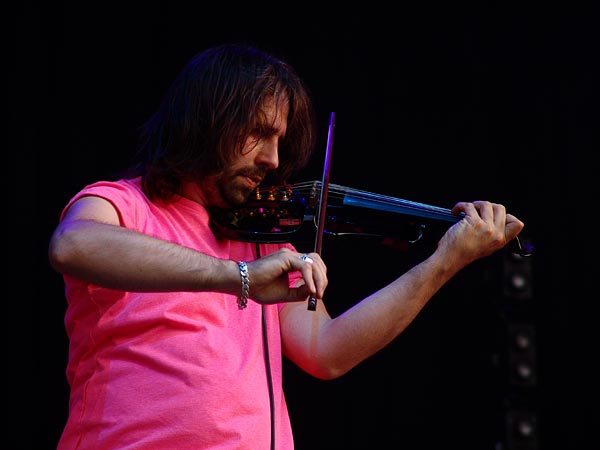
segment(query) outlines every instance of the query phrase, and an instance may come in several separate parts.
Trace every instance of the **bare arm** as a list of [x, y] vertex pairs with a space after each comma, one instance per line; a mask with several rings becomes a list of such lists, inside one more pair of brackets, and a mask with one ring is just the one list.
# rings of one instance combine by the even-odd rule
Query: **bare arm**
[[[442, 238], [433, 254], [386, 286], [366, 298], [333, 320], [327, 312], [323, 302], [319, 302], [317, 312], [306, 311], [305, 305], [287, 304], [281, 314], [282, 337], [285, 355], [300, 367], [317, 378], [328, 379], [340, 376], [384, 347], [401, 334], [438, 290], [460, 270], [475, 260], [489, 255], [503, 247], [520, 232], [524, 224], [513, 216], [506, 214], [503, 206], [484, 202], [458, 203], [454, 212], [465, 211], [466, 217], [448, 230]], [[356, 272], [353, 279], [360, 279], [361, 261], [355, 263]]]
[[71, 206], [65, 217], [51, 237], [49, 249], [49, 257], [52, 267], [59, 272], [102, 286], [114, 289], [134, 291], [190, 291], [199, 290], [200, 285], [204, 289], [232, 293], [239, 293], [239, 272], [234, 261], [221, 260], [163, 240], [156, 239], [120, 226], [117, 213], [112, 205], [106, 200], [96, 197], [84, 197]]
[[[107, 288], [129, 291], [214, 291], [239, 295], [241, 289], [240, 272], [236, 261], [219, 259], [186, 247], [162, 240], [122, 227], [119, 222], [118, 214], [110, 202], [98, 197], [89, 196], [80, 199], [72, 205], [51, 237], [49, 248], [49, 261], [53, 268], [59, 272]], [[302, 261], [297, 253], [286, 249], [247, 264], [251, 281], [250, 298], [263, 303], [272, 303], [280, 301], [300, 301], [315, 292], [322, 296], [326, 285], [325, 265], [315, 255], [316, 264], [312, 265]], [[299, 269], [307, 281], [305, 286], [289, 289], [287, 273]]]

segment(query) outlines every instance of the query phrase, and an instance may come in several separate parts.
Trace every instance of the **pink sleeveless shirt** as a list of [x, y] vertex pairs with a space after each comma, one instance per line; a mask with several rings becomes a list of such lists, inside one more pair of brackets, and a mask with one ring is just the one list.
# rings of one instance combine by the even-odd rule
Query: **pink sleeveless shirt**
[[[111, 290], [65, 276], [67, 308], [65, 324], [69, 340], [69, 357], [66, 374], [70, 387], [69, 416], [57, 450], [170, 450], [231, 449], [268, 450], [271, 439], [271, 406], [263, 340], [261, 306], [250, 300], [246, 309], [239, 310], [234, 295], [209, 292], [140, 293]], [[208, 212], [196, 203], [184, 198], [169, 204], [151, 203], [141, 191], [139, 179], [92, 183], [74, 196], [63, 212], [77, 199], [89, 194], [109, 200], [118, 211], [122, 226], [203, 252], [219, 258], [250, 261], [256, 258], [255, 244], [217, 238], [210, 229]], [[281, 343], [278, 313], [282, 305], [265, 306], [270, 370], [273, 385], [275, 442], [277, 450], [293, 450], [292, 431], [282, 387]], [[261, 255], [265, 255], [283, 246], [294, 248], [289, 244], [260, 244]], [[296, 284], [299, 274], [290, 275], [290, 284]]]

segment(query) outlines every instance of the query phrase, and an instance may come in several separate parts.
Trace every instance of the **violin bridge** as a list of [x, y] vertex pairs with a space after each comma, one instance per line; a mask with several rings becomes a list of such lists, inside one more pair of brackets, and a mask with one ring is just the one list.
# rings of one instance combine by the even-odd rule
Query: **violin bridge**
[[309, 204], [311, 208], [314, 208], [317, 203], [317, 199], [319, 198], [319, 190], [318, 185], [319, 187], [319, 182], [315, 180], [312, 184], [309, 197]]

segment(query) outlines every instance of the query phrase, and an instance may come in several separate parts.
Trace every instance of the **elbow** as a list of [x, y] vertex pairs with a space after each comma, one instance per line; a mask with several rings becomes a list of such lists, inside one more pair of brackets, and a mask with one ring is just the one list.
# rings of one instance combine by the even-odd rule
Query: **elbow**
[[60, 273], [65, 273], [73, 260], [74, 260], [76, 252], [75, 249], [76, 246], [74, 240], [70, 234], [58, 228], [50, 238], [48, 249], [48, 260], [51, 267], [56, 271]]
[[332, 368], [323, 371], [317, 372], [314, 376], [319, 379], [325, 381], [334, 380], [341, 377], [341, 376], [345, 374], [350, 370], [341, 370]]
[[334, 364], [336, 363], [329, 361], [325, 362], [313, 361], [309, 368], [305, 369], [309, 374], [318, 379], [325, 381], [334, 380], [342, 376], [351, 370], [352, 366]]

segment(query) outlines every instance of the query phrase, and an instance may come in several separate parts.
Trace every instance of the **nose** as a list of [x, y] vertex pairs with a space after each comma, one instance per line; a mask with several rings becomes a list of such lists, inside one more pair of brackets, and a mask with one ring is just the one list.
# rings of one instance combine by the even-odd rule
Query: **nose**
[[270, 171], [275, 169], [279, 166], [278, 149], [279, 139], [275, 136], [268, 139], [264, 139], [261, 146], [260, 150], [257, 154], [256, 161], [257, 164], [267, 167]]

